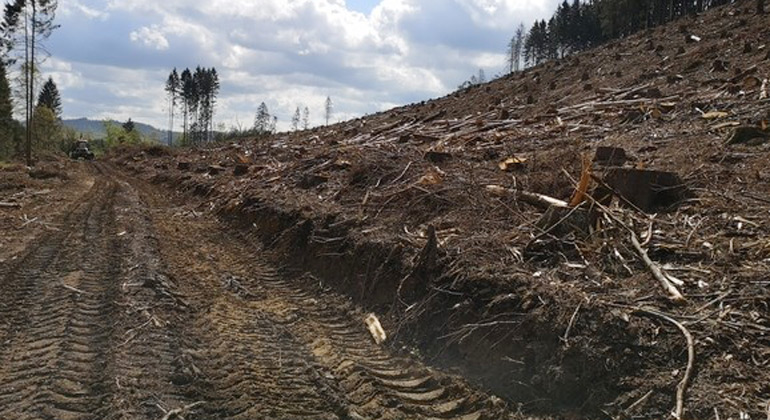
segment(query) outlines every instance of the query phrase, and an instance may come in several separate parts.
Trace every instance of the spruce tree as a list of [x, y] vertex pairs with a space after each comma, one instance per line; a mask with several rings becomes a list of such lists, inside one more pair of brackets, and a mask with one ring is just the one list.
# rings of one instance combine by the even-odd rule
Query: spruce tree
[[254, 130], [258, 135], [267, 134], [270, 130], [271, 120], [271, 116], [268, 109], [267, 105], [263, 102], [259, 106], [255, 117], [254, 126]]
[[45, 106], [53, 112], [57, 119], [61, 119], [62, 108], [61, 99], [57, 86], [51, 77], [50, 77], [45, 83], [38, 97], [37, 107]]

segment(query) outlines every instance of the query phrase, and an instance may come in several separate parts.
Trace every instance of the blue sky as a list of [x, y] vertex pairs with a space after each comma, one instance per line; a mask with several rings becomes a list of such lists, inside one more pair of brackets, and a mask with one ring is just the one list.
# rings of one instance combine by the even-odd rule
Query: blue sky
[[321, 124], [324, 99], [329, 96], [334, 100], [334, 120], [343, 120], [447, 94], [482, 67], [489, 76], [503, 71], [505, 46], [520, 21], [528, 27], [534, 19], [548, 17], [559, 0], [206, 0], [59, 0], [56, 22], [61, 25], [45, 43], [51, 55], [42, 67], [43, 77], [53, 76], [62, 94], [64, 117], [132, 119], [166, 128], [168, 106], [163, 87], [171, 68], [217, 67], [222, 83], [215, 119], [226, 127], [251, 125], [259, 103], [264, 101], [279, 120], [279, 128], [286, 129], [296, 106], [310, 108], [312, 124]]
[[368, 15], [380, 2], [379, 0], [347, 0], [346, 3], [347, 7], [352, 11], [363, 13]]

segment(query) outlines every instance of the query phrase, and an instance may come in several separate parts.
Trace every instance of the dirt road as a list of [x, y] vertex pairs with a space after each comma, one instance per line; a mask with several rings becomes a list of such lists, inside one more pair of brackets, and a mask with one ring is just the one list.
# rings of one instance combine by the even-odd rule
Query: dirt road
[[81, 198], [73, 199], [54, 229], [41, 234], [15, 259], [0, 266], [0, 419], [299, 419], [497, 419], [510, 417], [500, 401], [470, 387], [460, 379], [431, 370], [412, 357], [394, 354], [374, 343], [363, 323], [365, 313], [345, 298], [330, 292], [308, 274], [287, 272], [271, 265], [269, 256], [256, 245], [188, 205], [174, 204], [161, 189], [122, 177], [108, 167], [97, 164], [88, 170], [94, 184]]

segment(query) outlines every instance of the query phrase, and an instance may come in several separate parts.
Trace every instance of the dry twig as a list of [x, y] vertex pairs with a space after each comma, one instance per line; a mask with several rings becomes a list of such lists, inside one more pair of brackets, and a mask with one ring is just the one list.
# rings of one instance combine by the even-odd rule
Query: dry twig
[[694, 340], [691, 334], [683, 324], [665, 314], [652, 310], [643, 309], [639, 308], [636, 312], [657, 317], [675, 325], [682, 333], [686, 337], [688, 352], [688, 360], [684, 376], [677, 386], [675, 417], [681, 420], [684, 412], [684, 404], [685, 394], [690, 381], [695, 361], [695, 353]]
[[581, 309], [582, 303], [580, 303], [576, 308], [570, 319], [569, 323], [562, 338], [563, 343], [564, 341], [565, 347], [569, 347], [569, 345], [568, 341], [570, 332], [574, 324], [578, 314], [579, 310]]
[[76, 288], [72, 286], [65, 284], [62, 283], [61, 285], [65, 288], [71, 291], [75, 292], [79, 294], [88, 294], [88, 293], [82, 290]]

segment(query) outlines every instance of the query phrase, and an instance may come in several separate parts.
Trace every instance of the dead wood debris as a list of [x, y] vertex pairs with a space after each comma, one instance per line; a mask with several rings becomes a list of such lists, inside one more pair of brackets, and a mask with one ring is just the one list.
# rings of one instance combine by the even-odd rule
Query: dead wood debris
[[186, 405], [182, 407], [170, 410], [163, 409], [160, 405], [155, 405], [165, 413], [163, 417], [159, 420], [169, 420], [177, 418], [184, 419], [184, 415], [188, 413], [195, 408], [206, 403], [203, 401], [199, 401], [194, 403]]
[[[766, 96], [768, 74], [760, 55], [748, 57], [721, 45], [752, 34], [732, 27], [728, 38], [706, 37], [695, 43], [658, 37], [664, 53], [651, 55], [638, 37], [623, 41], [623, 53], [599, 51], [596, 58], [580, 62], [602, 62], [594, 69], [564, 61], [495, 82], [491, 94], [478, 89], [422, 105], [402, 108], [329, 127], [247, 141], [237, 145], [191, 151], [177, 162], [168, 156], [169, 179], [192, 191], [207, 192], [204, 209], [269, 208], [311, 219], [319, 230], [329, 228], [330, 234], [315, 233], [310, 243], [327, 256], [344, 256], [361, 243], [398, 247], [406, 268], [397, 278], [405, 278], [428, 241], [428, 226], [433, 226], [448, 269], [429, 283], [403, 286], [423, 287], [427, 296], [417, 302], [407, 298], [395, 336], [429, 312], [438, 295], [459, 300], [449, 312], [464, 320], [465, 300], [485, 293], [485, 299], [537, 290], [544, 298], [520, 302], [522, 313], [537, 312], [555, 325], [555, 334], [574, 350], [582, 340], [601, 341], [606, 322], [581, 325], [584, 319], [612, 317], [603, 301], [660, 312], [673, 307], [678, 314], [670, 316], [698, 338], [698, 377], [681, 386], [688, 389], [688, 414], [710, 415], [717, 404], [720, 412], [744, 410], [757, 418], [759, 404], [767, 404], [768, 363], [770, 240], [766, 128], [770, 105]], [[629, 196], [636, 188], [618, 188], [607, 174], [613, 167], [620, 176], [647, 171], [674, 172], [693, 194], [650, 208], [638, 204], [672, 192], [672, 187], [651, 180], [646, 187], [648, 198], [638, 201]], [[457, 324], [442, 337], [452, 344], [514, 328], [524, 321], [493, 314]], [[617, 406], [636, 413], [659, 402], [659, 388], [649, 379], [664, 368], [650, 367], [616, 380], [644, 382], [634, 394]], [[553, 90], [542, 88], [555, 80], [578, 80], [583, 72], [591, 74], [591, 89], [558, 82]], [[669, 336], [647, 351], [668, 353], [682, 344]], [[607, 148], [588, 172], [581, 156], [601, 147]], [[213, 165], [228, 169], [213, 177], [190, 170]], [[247, 155], [249, 172], [241, 177], [231, 174]], [[754, 380], [739, 386], [730, 383], [736, 371]], [[558, 215], [545, 224], [537, 223], [548, 211]], [[628, 334], [653, 335], [647, 325]], [[349, 227], [328, 227], [342, 220], [349, 222]], [[241, 294], [238, 282], [224, 285]], [[711, 22], [715, 29], [729, 19]]]
[[673, 284], [670, 280], [663, 272], [660, 267], [649, 258], [647, 251], [643, 249], [635, 233], [631, 232], [631, 241], [634, 247], [637, 251], [642, 259], [655, 277], [669, 294], [672, 300], [680, 302], [686, 299], [684, 297], [681, 293]]

